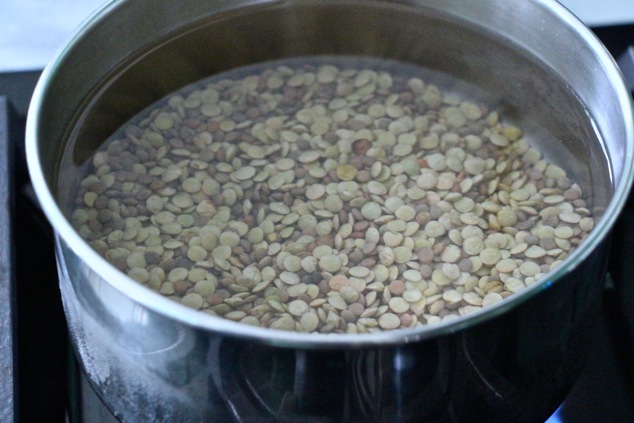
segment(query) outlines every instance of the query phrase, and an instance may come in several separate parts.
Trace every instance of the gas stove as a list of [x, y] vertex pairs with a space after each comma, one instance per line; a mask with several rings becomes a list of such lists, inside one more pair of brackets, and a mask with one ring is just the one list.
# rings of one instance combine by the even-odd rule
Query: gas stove
[[[57, 280], [52, 231], [38, 206], [29, 181], [24, 152], [24, 126], [28, 103], [39, 74], [35, 72], [0, 73], [0, 198], [5, 199], [0, 208], [0, 323], [0, 422], [117, 422], [115, 418], [94, 392], [78, 366], [69, 343]], [[634, 195], [632, 195], [613, 232], [609, 273], [606, 279], [601, 318], [585, 371], [565, 401], [547, 422], [634, 421], [634, 296], [634, 205]], [[634, 25], [595, 28], [597, 34], [615, 57], [620, 58], [619, 64], [634, 88], [634, 50], [627, 47], [634, 44]]]

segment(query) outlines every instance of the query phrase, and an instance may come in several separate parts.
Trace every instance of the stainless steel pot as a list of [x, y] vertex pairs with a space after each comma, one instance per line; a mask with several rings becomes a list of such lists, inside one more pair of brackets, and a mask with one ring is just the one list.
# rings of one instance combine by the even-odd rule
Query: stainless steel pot
[[[92, 383], [113, 412], [124, 421], [441, 421], [502, 420], [541, 421], [555, 409], [581, 370], [595, 310], [601, 296], [606, 250], [604, 241], [627, 196], [633, 177], [634, 132], [631, 100], [616, 65], [592, 33], [555, 1], [371, 0], [225, 0], [210, 2], [194, 0], [114, 0], [89, 19], [45, 70], [36, 89], [27, 122], [28, 163], [36, 193], [57, 234], [57, 252], [62, 294], [73, 344]], [[250, 327], [190, 310], [142, 287], [111, 266], [82, 240], [67, 221], [67, 205], [77, 168], [113, 131], [141, 109], [175, 89], [222, 70], [271, 59], [322, 54], [351, 54], [405, 60], [461, 78], [487, 91], [511, 117], [527, 125], [534, 121], [558, 140], [540, 145], [554, 160], [564, 164], [592, 193], [593, 210], [601, 217], [592, 233], [570, 258], [540, 282], [499, 304], [460, 319], [420, 328], [369, 335], [306, 335]]]

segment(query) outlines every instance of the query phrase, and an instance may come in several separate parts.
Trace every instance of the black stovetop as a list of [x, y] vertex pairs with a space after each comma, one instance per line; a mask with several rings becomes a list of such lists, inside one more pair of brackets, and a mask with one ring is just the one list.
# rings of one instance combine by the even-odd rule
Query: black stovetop
[[[80, 382], [80, 374], [68, 344], [66, 328], [57, 281], [52, 230], [38, 207], [29, 182], [24, 153], [24, 129], [26, 109], [39, 72], [0, 73], [0, 422], [94, 422], [105, 412], [98, 399], [93, 398], [89, 388]], [[619, 422], [634, 421], [634, 276], [634, 195], [632, 195], [613, 232], [610, 269], [604, 294], [602, 320], [591, 350], [587, 368], [564, 403], [548, 422]], [[634, 50], [627, 50], [628, 45], [634, 45], [634, 25], [594, 29], [615, 57], [622, 57], [620, 64], [626, 74], [630, 73], [634, 88]]]

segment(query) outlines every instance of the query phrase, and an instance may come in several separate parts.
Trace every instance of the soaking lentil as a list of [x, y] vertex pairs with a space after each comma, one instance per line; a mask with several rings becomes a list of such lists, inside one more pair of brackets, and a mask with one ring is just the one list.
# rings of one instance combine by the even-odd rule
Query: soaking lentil
[[76, 192], [71, 222], [91, 246], [134, 280], [186, 306], [235, 321], [281, 330], [330, 333], [364, 333], [418, 326], [464, 315], [494, 304], [535, 282], [568, 256], [595, 226], [580, 186], [570, 181], [563, 169], [544, 160], [519, 129], [482, 102], [448, 93], [406, 68], [370, 61], [355, 65], [329, 57], [329, 64], [298, 60], [220, 75], [189, 86], [145, 110], [109, 139], [94, 156]]

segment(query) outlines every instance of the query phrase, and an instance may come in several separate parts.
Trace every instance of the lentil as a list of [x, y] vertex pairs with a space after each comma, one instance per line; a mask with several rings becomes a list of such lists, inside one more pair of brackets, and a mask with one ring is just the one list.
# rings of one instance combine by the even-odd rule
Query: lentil
[[268, 65], [260, 72], [241, 78], [223, 75], [188, 88], [185, 100], [178, 92], [149, 109], [107, 141], [95, 155], [78, 189], [70, 219], [76, 229], [104, 256], [133, 279], [189, 307], [232, 320], [282, 330], [335, 333], [354, 333], [410, 327], [457, 317], [489, 306], [528, 286], [564, 259], [595, 226], [579, 186], [568, 180], [562, 168], [542, 161], [540, 152], [529, 146], [521, 129], [504, 122], [498, 114], [477, 103], [441, 92], [439, 88], [410, 75], [304, 62], [299, 66]]

